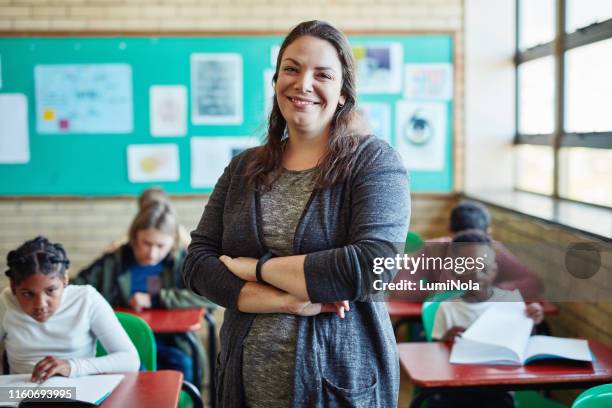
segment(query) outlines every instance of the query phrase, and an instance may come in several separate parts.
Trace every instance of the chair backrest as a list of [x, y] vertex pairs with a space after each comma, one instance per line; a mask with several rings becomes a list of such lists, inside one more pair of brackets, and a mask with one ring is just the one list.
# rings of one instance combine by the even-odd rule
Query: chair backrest
[[[128, 313], [120, 312], [115, 312], [119, 321], [136, 348], [140, 358], [141, 364], [146, 371], [155, 371], [157, 367], [156, 356], [156, 345], [154, 335], [151, 328], [144, 320], [137, 316]], [[97, 343], [97, 356], [102, 356], [107, 353], [99, 341]]]
[[612, 407], [612, 384], [603, 384], [605, 385], [596, 386], [588, 389], [579, 395], [573, 403], [572, 408], [597, 408]]
[[464, 291], [446, 291], [436, 293], [427, 298], [423, 304], [421, 312], [424, 331], [427, 341], [432, 341], [432, 333], [435, 320], [435, 316], [441, 302], [449, 299], [453, 297], [461, 295]]
[[409, 231], [406, 238], [404, 253], [414, 253], [421, 249], [424, 245], [424, 241], [420, 235], [417, 232]]

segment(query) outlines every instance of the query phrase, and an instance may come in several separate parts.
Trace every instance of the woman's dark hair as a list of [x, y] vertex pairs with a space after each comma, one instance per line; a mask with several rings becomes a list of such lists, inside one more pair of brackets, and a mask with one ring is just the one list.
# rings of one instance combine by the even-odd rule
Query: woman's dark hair
[[[336, 49], [342, 68], [342, 80], [341, 93], [345, 98], [345, 103], [338, 107], [331, 120], [328, 150], [325, 156], [319, 161], [315, 188], [324, 188], [342, 181], [350, 176], [350, 172], [361, 137], [353, 125], [358, 115], [356, 111], [356, 85], [355, 64], [351, 48], [345, 36], [333, 26], [325, 22], [314, 20], [300, 23], [286, 36], [282, 44], [277, 58], [276, 69], [273, 78], [273, 84], [277, 82], [283, 54], [287, 47], [300, 37], [309, 36], [326, 41]], [[258, 149], [246, 169], [246, 179], [249, 186], [258, 189], [269, 189], [282, 170], [282, 155], [285, 144], [284, 137], [287, 123], [281, 112], [275, 97], [269, 118], [266, 143]]]
[[476, 202], [464, 201], [455, 206], [451, 211], [450, 222], [450, 228], [451, 232], [456, 233], [470, 229], [476, 229], [487, 232], [486, 231], [490, 224], [490, 216], [485, 206]]
[[9, 278], [12, 284], [18, 285], [32, 275], [39, 273], [46, 275], [55, 275], [60, 278], [63, 278], [69, 266], [70, 262], [62, 245], [58, 243], [52, 243], [45, 237], [39, 236], [31, 240], [27, 241], [18, 248], [9, 252], [7, 256], [7, 264], [9, 268], [5, 273]]

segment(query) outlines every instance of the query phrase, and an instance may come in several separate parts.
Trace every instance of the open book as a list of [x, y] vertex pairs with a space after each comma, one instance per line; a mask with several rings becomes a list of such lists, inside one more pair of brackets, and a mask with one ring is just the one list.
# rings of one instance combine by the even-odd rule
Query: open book
[[534, 323], [525, 313], [525, 304], [521, 302], [498, 302], [486, 310], [461, 336], [456, 338], [450, 357], [450, 362], [458, 364], [487, 364], [522, 365], [538, 359], [559, 358], [579, 361], [592, 362], [593, 358], [586, 340], [562, 338], [542, 335], [531, 336]]
[[[43, 396], [56, 396], [53, 401], [84, 403], [98, 405], [107, 398], [114, 389], [120, 383], [124, 376], [122, 375], [94, 375], [72, 378], [57, 376], [51, 377], [42, 384], [30, 382], [31, 374], [18, 374], [16, 375], [0, 375], [0, 406], [5, 407], [16, 407], [23, 401], [35, 401], [36, 399], [29, 396], [39, 395]], [[32, 392], [28, 392], [31, 388]], [[38, 390], [38, 394], [34, 393]]]

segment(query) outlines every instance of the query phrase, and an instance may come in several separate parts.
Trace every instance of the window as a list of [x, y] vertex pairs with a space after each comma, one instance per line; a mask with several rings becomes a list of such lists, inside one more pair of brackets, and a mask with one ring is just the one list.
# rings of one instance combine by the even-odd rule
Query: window
[[516, 72], [517, 76], [517, 117], [514, 155], [516, 189], [608, 207], [612, 207], [612, 119], [610, 99], [612, 92], [612, 0], [516, 0], [517, 18]]

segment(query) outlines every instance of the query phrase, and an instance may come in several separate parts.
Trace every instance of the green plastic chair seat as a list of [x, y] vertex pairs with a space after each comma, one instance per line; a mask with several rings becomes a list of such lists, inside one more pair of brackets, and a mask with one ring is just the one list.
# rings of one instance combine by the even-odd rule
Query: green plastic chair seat
[[404, 251], [406, 253], [414, 253], [420, 250], [424, 246], [424, 241], [420, 235], [415, 232], [411, 231], [407, 234]]
[[573, 403], [572, 408], [597, 408], [612, 407], [612, 384], [603, 384], [605, 385], [596, 386], [588, 389], [579, 395]]
[[[148, 371], [154, 371], [157, 369], [156, 353], [156, 345], [154, 335], [150, 327], [144, 320], [137, 316], [128, 313], [120, 312], [115, 312], [119, 321], [136, 348], [143, 368]], [[99, 341], [97, 343], [97, 356], [103, 356], [107, 353]]]

